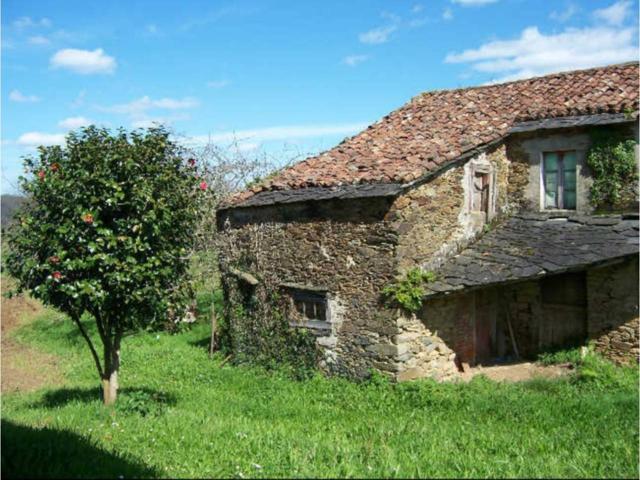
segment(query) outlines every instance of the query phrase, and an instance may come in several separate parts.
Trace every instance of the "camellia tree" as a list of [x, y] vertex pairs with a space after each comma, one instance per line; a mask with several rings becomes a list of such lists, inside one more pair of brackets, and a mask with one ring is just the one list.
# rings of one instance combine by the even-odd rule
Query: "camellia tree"
[[[189, 253], [208, 186], [199, 174], [195, 160], [186, 158], [164, 129], [156, 128], [128, 133], [123, 130], [115, 132], [92, 126], [67, 136], [65, 146], [40, 147], [38, 155], [24, 159], [28, 175], [20, 180], [27, 199], [8, 235], [10, 244], [6, 265], [8, 272], [18, 280], [18, 290], [27, 290], [36, 298], [68, 315], [87, 342], [102, 381], [105, 404], [113, 404], [117, 396], [121, 341], [125, 335], [156, 324], [181, 318], [192, 294], [188, 273]], [[102, 346], [102, 356], [81, 320], [82, 315], [90, 315], [95, 322]]]

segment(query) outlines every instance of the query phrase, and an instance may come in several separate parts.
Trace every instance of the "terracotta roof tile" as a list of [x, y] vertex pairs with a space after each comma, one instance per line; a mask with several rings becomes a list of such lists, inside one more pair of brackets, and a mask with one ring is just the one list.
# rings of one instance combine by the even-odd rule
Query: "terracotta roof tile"
[[502, 138], [515, 122], [545, 118], [621, 112], [638, 109], [638, 87], [639, 65], [636, 62], [555, 74], [519, 81], [487, 86], [422, 93], [355, 136], [346, 139], [334, 148], [287, 168], [264, 184], [235, 196], [230, 203], [242, 202], [260, 191], [370, 183], [405, 182], [411, 181], [472, 149]]

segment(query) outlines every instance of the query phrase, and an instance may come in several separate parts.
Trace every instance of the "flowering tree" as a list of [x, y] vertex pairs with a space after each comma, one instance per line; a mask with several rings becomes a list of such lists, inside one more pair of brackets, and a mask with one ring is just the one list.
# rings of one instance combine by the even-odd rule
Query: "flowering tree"
[[[89, 127], [67, 136], [65, 146], [40, 147], [38, 156], [24, 159], [28, 177], [21, 178], [21, 185], [28, 198], [9, 234], [10, 250], [7, 260], [7, 270], [18, 280], [19, 290], [29, 290], [33, 296], [67, 314], [77, 326], [88, 345], [103, 384], [104, 404], [116, 402], [121, 343], [125, 335], [158, 322], [181, 316], [191, 295], [188, 273], [188, 259], [208, 184], [199, 174], [195, 160], [186, 160], [180, 148], [170, 140], [168, 132], [161, 127], [127, 134], [123, 129], [113, 133], [105, 129]], [[87, 313], [95, 322], [102, 346], [102, 356], [80, 320]]]

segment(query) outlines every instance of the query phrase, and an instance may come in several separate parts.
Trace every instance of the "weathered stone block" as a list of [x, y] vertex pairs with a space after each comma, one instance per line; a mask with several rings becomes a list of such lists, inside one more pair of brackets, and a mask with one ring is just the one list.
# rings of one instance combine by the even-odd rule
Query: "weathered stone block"
[[397, 355], [398, 351], [398, 347], [396, 345], [388, 344], [377, 344], [375, 345], [371, 345], [367, 347], [367, 351], [383, 356], [392, 356]]

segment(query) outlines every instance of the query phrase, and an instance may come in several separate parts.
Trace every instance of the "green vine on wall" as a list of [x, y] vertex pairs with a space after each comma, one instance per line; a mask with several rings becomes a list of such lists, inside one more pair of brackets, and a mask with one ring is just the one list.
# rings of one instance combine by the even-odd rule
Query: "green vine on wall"
[[599, 210], [619, 210], [632, 207], [637, 198], [638, 176], [635, 154], [636, 142], [618, 131], [607, 129], [595, 129], [590, 133], [592, 144], [587, 156], [587, 164], [593, 174], [593, 181], [590, 192], [591, 203]]
[[224, 328], [220, 330], [220, 341], [228, 353], [233, 353], [235, 363], [259, 365], [269, 369], [278, 369], [289, 372], [294, 378], [307, 378], [315, 372], [319, 356], [315, 336], [306, 329], [291, 327], [287, 319], [288, 299], [274, 291], [267, 292], [264, 287], [242, 293], [242, 288], [238, 288], [238, 283], [235, 279], [228, 282], [227, 286], [237, 285], [227, 290], [228, 298], [226, 317], [223, 324]]
[[436, 276], [434, 272], [428, 271], [424, 271], [419, 268], [415, 268], [408, 271], [404, 278], [390, 284], [383, 289], [383, 294], [388, 304], [398, 305], [406, 310], [410, 312], [417, 312], [422, 307], [422, 299], [426, 293], [424, 288], [425, 284], [436, 280]]

